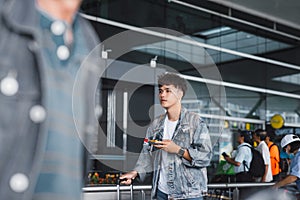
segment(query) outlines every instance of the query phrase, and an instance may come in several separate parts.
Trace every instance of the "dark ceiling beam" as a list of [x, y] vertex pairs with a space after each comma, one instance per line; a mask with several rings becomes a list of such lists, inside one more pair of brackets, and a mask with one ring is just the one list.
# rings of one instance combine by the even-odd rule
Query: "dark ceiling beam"
[[249, 118], [253, 117], [253, 113], [257, 110], [260, 105], [261, 107], [261, 105], [265, 100], [265, 95], [260, 94], [260, 98], [259, 99], [255, 105], [253, 107], [248, 113], [245, 118]]

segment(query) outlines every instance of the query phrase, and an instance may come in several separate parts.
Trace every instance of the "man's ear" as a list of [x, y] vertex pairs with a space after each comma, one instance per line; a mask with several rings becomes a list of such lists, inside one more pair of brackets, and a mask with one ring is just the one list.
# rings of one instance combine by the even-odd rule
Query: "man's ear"
[[178, 92], [180, 101], [182, 100], [183, 96], [183, 91], [179, 89], [178, 88]]

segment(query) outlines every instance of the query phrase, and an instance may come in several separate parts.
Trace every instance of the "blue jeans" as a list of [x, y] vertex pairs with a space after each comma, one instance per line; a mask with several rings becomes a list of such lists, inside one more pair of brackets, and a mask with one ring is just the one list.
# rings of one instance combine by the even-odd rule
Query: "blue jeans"
[[164, 193], [158, 189], [157, 190], [157, 200], [168, 200], [168, 195], [165, 193]]
[[[158, 189], [157, 190], [157, 200], [168, 200], [168, 195], [165, 193], [164, 193]], [[199, 197], [195, 198], [189, 198], [185, 200], [203, 200], [203, 197]]]

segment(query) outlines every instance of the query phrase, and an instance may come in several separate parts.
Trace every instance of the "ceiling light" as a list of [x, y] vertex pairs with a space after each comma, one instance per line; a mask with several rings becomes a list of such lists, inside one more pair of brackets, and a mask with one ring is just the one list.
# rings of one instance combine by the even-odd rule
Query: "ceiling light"
[[231, 28], [226, 26], [222, 26], [222, 27], [215, 28], [200, 32], [195, 33], [194, 35], [208, 36], [211, 35], [219, 33], [217, 34], [219, 34], [223, 32], [231, 30]]
[[156, 56], [150, 60], [150, 67], [155, 68], [156, 67], [156, 63], [158, 56]]
[[108, 52], [111, 52], [113, 50], [109, 49], [105, 50], [103, 49], [101, 53], [101, 56], [103, 59], [107, 59], [108, 57]]

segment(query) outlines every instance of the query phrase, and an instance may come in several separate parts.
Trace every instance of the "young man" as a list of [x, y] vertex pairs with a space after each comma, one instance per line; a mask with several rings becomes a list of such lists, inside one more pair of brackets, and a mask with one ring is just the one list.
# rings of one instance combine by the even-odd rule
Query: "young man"
[[262, 155], [265, 165], [265, 173], [262, 178], [259, 178], [255, 181], [260, 182], [271, 182], [273, 179], [271, 169], [271, 165], [269, 148], [268, 147], [264, 140], [265, 140], [266, 136], [266, 131], [265, 131], [261, 129], [258, 129], [254, 131], [253, 138], [254, 141], [257, 142], [258, 146], [256, 148]]
[[235, 158], [231, 158], [228, 156], [224, 156], [224, 159], [229, 163], [234, 165], [234, 169], [236, 176], [236, 182], [252, 182], [252, 178], [250, 174], [246, 172], [250, 171], [249, 170], [247, 166], [251, 166], [250, 165], [252, 158], [252, 154], [251, 150], [252, 146], [250, 145], [251, 143], [251, 132], [249, 131], [240, 131], [239, 134], [238, 138], [238, 142], [239, 146], [237, 148], [237, 152]]
[[[90, 110], [87, 100], [95, 97], [87, 97], [86, 90], [91, 87], [90, 81], [98, 77], [89, 76], [89, 80], [81, 86], [85, 89], [79, 90], [77, 96], [83, 102], [72, 107], [73, 101], [72, 97], [76, 75], [83, 60], [99, 42], [92, 26], [76, 13], [82, 0], [0, 0], [0, 112], [0, 199], [44, 200], [48, 199], [63, 200], [71, 199], [76, 200], [82, 199], [83, 169], [83, 146], [78, 136], [83, 130], [87, 130], [87, 125], [94, 124], [86, 119], [91, 119], [94, 114]], [[75, 128], [74, 117], [75, 109], [80, 110], [80, 121]]]
[[202, 199], [202, 192], [207, 190], [206, 176], [203, 172], [205, 168], [209, 165], [212, 155], [212, 148], [207, 126], [203, 121], [198, 114], [187, 111], [181, 104], [181, 100], [185, 94], [187, 88], [185, 80], [177, 75], [168, 73], [159, 77], [158, 81], [159, 89], [159, 98], [161, 106], [166, 110], [166, 113], [156, 118], [147, 130], [146, 141], [149, 139], [163, 140], [157, 141], [152, 145], [144, 143], [143, 148], [134, 170], [120, 177], [120, 179], [128, 179], [121, 183], [130, 184], [132, 180], [138, 176], [142, 181], [146, 174], [153, 172], [152, 187], [151, 197], [160, 200], [166, 200], [170, 198], [181, 199]]
[[286, 153], [289, 154], [293, 154], [296, 156], [292, 159], [290, 169], [290, 174], [285, 177], [285, 178], [278, 182], [272, 187], [276, 189], [278, 188], [294, 182], [296, 182], [298, 190], [299, 192], [300, 190], [300, 140], [298, 136], [291, 134], [284, 136], [281, 141], [281, 146]]
[[280, 154], [279, 149], [277, 145], [271, 141], [271, 137], [270, 133], [267, 133], [265, 140], [266, 143], [269, 149], [270, 154], [271, 168], [273, 179], [273, 181], [278, 181], [279, 179], [280, 168], [279, 164], [280, 160]]

